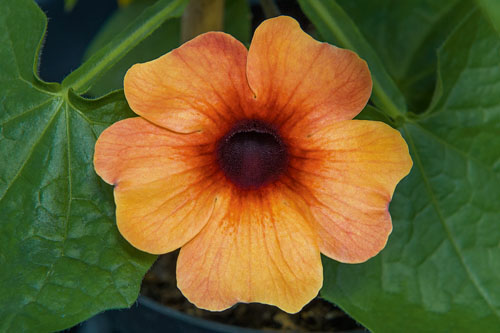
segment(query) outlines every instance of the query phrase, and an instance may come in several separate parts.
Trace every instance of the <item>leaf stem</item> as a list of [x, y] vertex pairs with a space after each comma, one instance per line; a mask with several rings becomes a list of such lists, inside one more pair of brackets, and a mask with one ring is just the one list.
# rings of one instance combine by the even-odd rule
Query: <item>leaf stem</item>
[[163, 22], [169, 18], [180, 16], [187, 0], [160, 0], [147, 9], [121, 33], [116, 36], [113, 40], [87, 60], [87, 61], [65, 78], [62, 83], [63, 88], [72, 88], [75, 92], [80, 94], [85, 93], [98, 78], [108, 70], [128, 52], [144, 39], [161, 26]]

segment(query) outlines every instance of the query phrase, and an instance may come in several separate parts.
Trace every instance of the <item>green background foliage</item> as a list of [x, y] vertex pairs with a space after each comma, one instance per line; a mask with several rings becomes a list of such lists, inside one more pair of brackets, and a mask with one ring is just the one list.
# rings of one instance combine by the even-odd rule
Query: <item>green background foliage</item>
[[[96, 81], [90, 89], [89, 93], [94, 96], [100, 96], [123, 87], [123, 78], [126, 72], [133, 64], [149, 61], [157, 58], [180, 45], [180, 19], [174, 18], [165, 22], [149, 36], [143, 40], [125, 56], [108, 70]], [[129, 5], [117, 11], [108, 21], [95, 38], [86, 53], [86, 59], [97, 52], [110, 41], [132, 20], [156, 1], [154, 0], [135, 0]], [[245, 0], [225, 0], [224, 27], [224, 31], [246, 44], [250, 43], [251, 18], [251, 14], [248, 2]]]
[[403, 1], [383, 0], [374, 1], [368, 0], [342, 0], [338, 2], [353, 21], [362, 34], [373, 48], [386, 69], [404, 95], [409, 110], [418, 113], [423, 112], [428, 105], [434, 89], [437, 56], [436, 51], [450, 34], [469, 12], [474, 7], [470, 1], [456, 0], [437, 1], [433, 0], [407, 0]]
[[[414, 163], [411, 173], [398, 186], [390, 207], [394, 229], [387, 246], [379, 255], [363, 264], [347, 265], [324, 258], [325, 280], [321, 295], [339, 306], [368, 328], [376, 332], [496, 332], [500, 323], [500, 9], [494, 0], [405, 1], [383, 0], [298, 0], [301, 6], [323, 40], [354, 50], [369, 63], [374, 81], [372, 100], [359, 117], [387, 122], [399, 130], [407, 140]], [[31, 0], [5, 0], [0, 2], [0, 242], [0, 331], [51, 331], [67, 328], [105, 309], [130, 306], [136, 299], [142, 278], [156, 257], [134, 250], [119, 234], [115, 227], [112, 189], [95, 174], [92, 163], [94, 143], [101, 131], [115, 121], [132, 116], [121, 90], [109, 93], [119, 87], [125, 71], [132, 63], [151, 60], [179, 44], [179, 18], [186, 0], [139, 1], [118, 11], [103, 29], [89, 49], [86, 62], [61, 83], [43, 83], [36, 75], [41, 42], [46, 28], [46, 17]], [[250, 38], [250, 11], [245, 0], [226, 0], [225, 29], [248, 45]], [[94, 101], [79, 96], [86, 92], [95, 96], [107, 95]]]
[[[342, 37], [336, 29], [329, 28], [338, 24], [347, 31], [356, 29], [376, 51], [387, 71], [404, 95], [409, 107], [410, 113], [399, 112], [397, 126], [407, 141], [414, 163], [411, 173], [398, 186], [390, 207], [394, 229], [387, 246], [379, 255], [365, 263], [356, 265], [340, 264], [324, 257], [325, 279], [322, 296], [339, 305], [368, 328], [376, 332], [496, 332], [500, 325], [500, 38], [493, 28], [472, 2], [386, 1], [365, 1], [341, 1], [343, 8], [333, 2], [302, 0], [301, 5], [327, 42], [333, 37], [342, 43]], [[338, 12], [343, 9], [350, 14], [351, 24], [331, 23], [341, 17]], [[418, 13], [407, 21], [410, 11]], [[359, 47], [358, 52], [363, 58], [365, 50]], [[386, 112], [387, 106], [379, 105], [381, 111]], [[419, 87], [406, 82], [419, 82]], [[356, 7], [363, 2], [367, 8]], [[436, 53], [432, 52], [443, 43]], [[430, 104], [429, 108], [418, 108]]]
[[[67, 328], [104, 309], [130, 306], [137, 298], [142, 277], [156, 257], [139, 252], [130, 246], [116, 230], [112, 189], [95, 174], [93, 167], [93, 151], [97, 135], [112, 123], [133, 114], [128, 107], [122, 92], [117, 92], [98, 100], [85, 100], [61, 85], [44, 83], [36, 76], [39, 48], [46, 28], [46, 17], [31, 0], [9, 0], [0, 2], [0, 58], [2, 62], [0, 69], [0, 185], [0, 211], [1, 221], [0, 244], [0, 331], [18, 332], [25, 331], [52, 331]], [[119, 56], [110, 52], [106, 60], [111, 63]], [[118, 45], [124, 53], [128, 43], [121, 41]], [[97, 69], [102, 62], [102, 58], [93, 63]], [[80, 78], [74, 75], [78, 83]]]

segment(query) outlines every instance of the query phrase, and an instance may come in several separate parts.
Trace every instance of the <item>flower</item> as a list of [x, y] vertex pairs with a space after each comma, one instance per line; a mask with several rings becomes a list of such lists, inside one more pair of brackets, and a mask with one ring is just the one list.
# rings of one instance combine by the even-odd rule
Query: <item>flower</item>
[[288, 312], [296, 312], [316, 296], [323, 283], [321, 253], [343, 263], [360, 263], [375, 255], [384, 248], [392, 228], [388, 206], [396, 185], [410, 171], [412, 163], [407, 146], [398, 131], [381, 122], [352, 120], [363, 108], [371, 95], [372, 82], [367, 64], [353, 52], [315, 41], [300, 29], [299, 23], [289, 17], [278, 17], [264, 21], [256, 30], [249, 50], [229, 35], [219, 32], [210, 32], [197, 37], [158, 59], [131, 67], [124, 79], [125, 95], [132, 110], [140, 116], [117, 122], [103, 132], [96, 143], [94, 164], [97, 173], [114, 187], [118, 230], [136, 248], [154, 254], [162, 254], [181, 248], [177, 264], [178, 287], [187, 298], [198, 307], [211, 310], [223, 310], [239, 302], [259, 302], [275, 305]]

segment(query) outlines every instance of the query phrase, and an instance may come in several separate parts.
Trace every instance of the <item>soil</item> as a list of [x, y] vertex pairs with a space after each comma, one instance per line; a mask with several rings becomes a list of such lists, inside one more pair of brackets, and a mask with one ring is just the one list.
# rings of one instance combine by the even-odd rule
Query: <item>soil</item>
[[250, 304], [238, 304], [227, 310], [220, 312], [212, 312], [199, 309], [190, 303], [181, 293], [176, 286], [175, 268], [178, 251], [158, 257], [159, 258], [144, 278], [141, 290], [141, 294], [169, 307], [194, 316], [218, 322], [243, 327], [267, 330], [275, 330], [293, 332], [337, 332], [364, 329], [339, 308], [320, 298], [316, 298], [297, 314], [288, 314], [272, 306], [254, 303]]

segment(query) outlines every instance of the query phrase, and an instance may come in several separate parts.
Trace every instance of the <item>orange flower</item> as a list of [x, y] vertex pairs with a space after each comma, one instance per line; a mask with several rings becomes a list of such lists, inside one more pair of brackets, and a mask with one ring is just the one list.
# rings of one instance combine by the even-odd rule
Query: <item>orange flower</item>
[[136, 248], [159, 255], [181, 248], [177, 265], [178, 286], [185, 296], [198, 307], [211, 310], [223, 310], [238, 302], [261, 302], [275, 305], [288, 312], [297, 312], [318, 294], [323, 278], [320, 253], [341, 262], [356, 263], [365, 261], [383, 250], [392, 228], [388, 207], [396, 185], [409, 171], [412, 164], [406, 144], [398, 132], [382, 122], [352, 120], [364, 107], [371, 93], [372, 82], [367, 65], [353, 52], [315, 41], [301, 30], [297, 22], [288, 16], [264, 21], [256, 30], [249, 51], [239, 42], [227, 34], [216, 32], [203, 34], [162, 57], [147, 63], [134, 65], [126, 75], [124, 85], [126, 97], [131, 107], [140, 117], [120, 121], [104, 131], [97, 141], [94, 161], [97, 173], [107, 182], [114, 185], [117, 225], [122, 235]]

